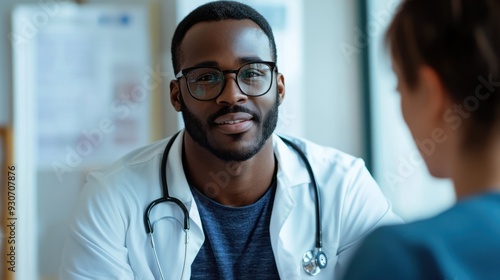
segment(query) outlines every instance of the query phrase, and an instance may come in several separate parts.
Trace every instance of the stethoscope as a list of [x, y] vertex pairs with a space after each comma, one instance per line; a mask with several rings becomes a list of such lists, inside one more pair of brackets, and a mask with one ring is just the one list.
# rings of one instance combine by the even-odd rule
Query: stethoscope
[[[283, 137], [279, 136], [281, 140], [294, 149], [298, 153], [305, 165], [311, 180], [315, 194], [316, 237], [316, 244], [315, 248], [306, 252], [303, 257], [302, 261], [303, 269], [310, 275], [316, 275], [327, 266], [327, 259], [326, 255], [322, 250], [322, 243], [321, 208], [321, 204], [319, 190], [312, 168], [307, 158], [302, 150], [293, 142]], [[160, 175], [163, 192], [163, 196], [151, 202], [146, 209], [144, 216], [144, 221], [146, 232], [150, 237], [150, 241], [153, 251], [156, 263], [160, 273], [161, 279], [164, 279], [160, 264], [158, 258], [153, 236], [153, 226], [149, 219], [151, 210], [157, 205], [164, 202], [175, 203], [182, 211], [184, 216], [183, 229], [185, 233], [185, 247], [184, 262], [181, 279], [184, 273], [186, 261], [187, 250], [187, 246], [189, 239], [190, 222], [189, 213], [185, 205], [178, 199], [169, 195], [166, 173], [166, 169], [169, 151], [179, 133], [178, 131], [168, 142], [163, 153], [160, 168]]]

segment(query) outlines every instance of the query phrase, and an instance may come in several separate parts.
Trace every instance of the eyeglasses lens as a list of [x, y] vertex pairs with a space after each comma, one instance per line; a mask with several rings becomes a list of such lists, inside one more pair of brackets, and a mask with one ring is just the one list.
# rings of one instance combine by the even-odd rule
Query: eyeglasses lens
[[[215, 68], [210, 68], [197, 68], [190, 71], [186, 76], [190, 93], [192, 94], [194, 98], [201, 100], [209, 100], [218, 96], [224, 88], [225, 82], [225, 73], [222, 71]], [[264, 63], [252, 63], [243, 65], [237, 72], [237, 83], [241, 91], [245, 94], [251, 96], [257, 96], [265, 94], [269, 90], [272, 83], [272, 67]]]

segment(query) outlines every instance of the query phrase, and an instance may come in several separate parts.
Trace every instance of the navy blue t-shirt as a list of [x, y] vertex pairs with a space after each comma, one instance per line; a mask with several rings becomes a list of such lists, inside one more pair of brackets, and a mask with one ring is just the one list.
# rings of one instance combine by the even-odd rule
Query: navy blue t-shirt
[[215, 280], [224, 279], [279, 279], [270, 240], [269, 227], [276, 186], [275, 180], [268, 191], [256, 203], [242, 207], [232, 207], [222, 205], [210, 199], [194, 188], [191, 189], [198, 207], [205, 235], [205, 241], [192, 265], [191, 279]]

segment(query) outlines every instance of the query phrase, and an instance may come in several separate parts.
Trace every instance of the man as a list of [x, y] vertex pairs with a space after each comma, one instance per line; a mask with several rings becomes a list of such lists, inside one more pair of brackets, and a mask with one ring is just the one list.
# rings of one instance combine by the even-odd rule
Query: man
[[[371, 230], [383, 224], [400, 222], [361, 161], [331, 148], [322, 147], [301, 139], [291, 139], [298, 147], [298, 152], [273, 133], [277, 123], [279, 105], [283, 102], [285, 93], [284, 77], [276, 68], [276, 48], [271, 28], [265, 19], [252, 8], [237, 2], [219, 1], [201, 6], [186, 17], [176, 29], [172, 43], [172, 56], [176, 79], [170, 83], [170, 100], [176, 110], [182, 112], [186, 129], [177, 135], [133, 152], [125, 157], [108, 170], [90, 175], [75, 210], [75, 216], [65, 248], [61, 273], [63, 279], [300, 279], [319, 272], [317, 279], [331, 279], [341, 274], [346, 262], [358, 241]], [[306, 153], [318, 185], [321, 204], [316, 213], [317, 202], [313, 181], [299, 152]], [[161, 186], [164, 179], [168, 186]]]

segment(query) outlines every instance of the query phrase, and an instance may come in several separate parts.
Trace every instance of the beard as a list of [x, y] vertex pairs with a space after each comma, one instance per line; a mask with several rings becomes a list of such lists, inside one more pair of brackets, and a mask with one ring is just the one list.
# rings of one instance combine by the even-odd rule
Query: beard
[[[238, 105], [231, 107], [225, 107], [214, 114], [209, 116], [208, 121], [205, 122], [195, 116], [186, 106], [181, 93], [180, 96], [181, 110], [186, 132], [189, 134], [194, 141], [221, 160], [228, 162], [235, 161], [245, 161], [251, 158], [261, 150], [267, 140], [272, 134], [277, 126], [278, 116], [279, 98], [277, 90], [276, 93], [276, 101], [266, 115], [263, 116]], [[237, 112], [243, 112], [252, 115], [252, 121], [255, 122], [258, 128], [258, 135], [253, 144], [249, 147], [245, 147], [237, 149], [225, 149], [222, 147], [214, 145], [207, 137], [209, 131], [214, 125], [214, 120], [220, 116], [229, 113], [234, 113]], [[243, 137], [243, 133], [232, 135], [234, 141], [238, 141]]]

